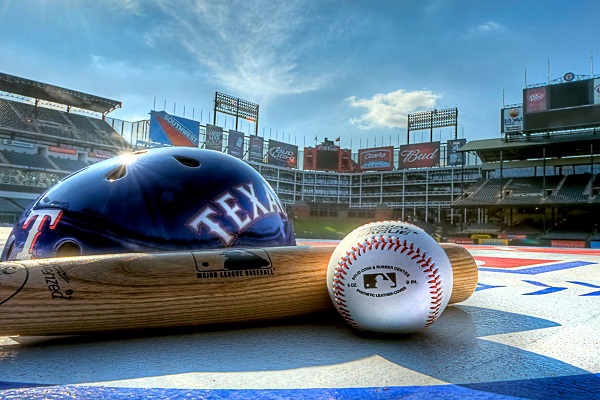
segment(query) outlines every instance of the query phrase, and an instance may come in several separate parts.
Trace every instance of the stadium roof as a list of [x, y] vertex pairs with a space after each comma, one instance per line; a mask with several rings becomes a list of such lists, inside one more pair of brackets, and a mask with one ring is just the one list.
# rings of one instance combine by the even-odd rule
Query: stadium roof
[[32, 98], [65, 105], [100, 113], [106, 114], [116, 109], [121, 107], [122, 103], [118, 101], [108, 99], [72, 90], [27, 79], [11, 75], [0, 73], [0, 91], [7, 92]]
[[529, 159], [543, 158], [545, 153], [545, 158], [556, 158], [591, 155], [593, 145], [593, 152], [597, 154], [600, 152], [600, 131], [596, 134], [594, 130], [589, 130], [582, 133], [575, 133], [555, 136], [541, 135], [522, 140], [512, 140], [508, 141], [503, 138], [470, 141], [458, 150], [464, 152], [476, 152], [482, 162], [499, 162], [502, 154], [502, 161], [526, 160]]

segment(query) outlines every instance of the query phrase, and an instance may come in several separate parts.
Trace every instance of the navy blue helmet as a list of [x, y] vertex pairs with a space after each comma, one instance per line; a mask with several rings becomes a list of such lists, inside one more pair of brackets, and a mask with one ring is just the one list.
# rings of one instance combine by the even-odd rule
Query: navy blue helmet
[[263, 177], [253, 168], [237, 158], [216, 151], [185, 147], [171, 147], [136, 151], [91, 165], [65, 178], [39, 197], [22, 215], [13, 228], [1, 256], [2, 261], [74, 255], [168, 251], [233, 247], [294, 246], [295, 242], [292, 226], [276, 194]]

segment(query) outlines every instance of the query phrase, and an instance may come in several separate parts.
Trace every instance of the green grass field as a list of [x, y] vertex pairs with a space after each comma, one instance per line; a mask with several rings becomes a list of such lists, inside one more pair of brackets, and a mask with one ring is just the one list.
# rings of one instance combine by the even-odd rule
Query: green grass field
[[293, 221], [296, 238], [315, 239], [342, 239], [349, 233], [356, 228], [362, 225], [373, 221], [372, 219], [358, 218], [332, 219], [323, 219], [315, 218], [305, 219], [295, 218]]

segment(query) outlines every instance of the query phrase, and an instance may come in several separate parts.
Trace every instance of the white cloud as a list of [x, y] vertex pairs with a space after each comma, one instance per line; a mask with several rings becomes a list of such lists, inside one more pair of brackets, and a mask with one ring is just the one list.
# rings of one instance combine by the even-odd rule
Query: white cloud
[[142, 7], [139, 0], [120, 0], [120, 2], [123, 6], [125, 8], [131, 12], [135, 14], [141, 14], [141, 11]]
[[131, 77], [142, 73], [141, 69], [132, 64], [122, 60], [113, 61], [109, 60], [103, 56], [95, 55], [91, 54], [91, 67], [95, 74], [102, 76], [108, 76], [115, 75], [121, 77]]
[[350, 105], [355, 108], [363, 109], [364, 113], [360, 117], [351, 119], [350, 122], [361, 129], [384, 128], [399, 128], [407, 126], [407, 115], [414, 112], [433, 109], [441, 95], [425, 90], [408, 92], [401, 89], [394, 92], [383, 94], [376, 94], [370, 98], [362, 99], [358, 99], [354, 96], [347, 99]]
[[197, 0], [179, 1], [164, 0], [159, 6], [166, 17], [163, 26], [154, 30], [156, 37], [145, 36], [146, 44], [155, 45], [159, 39], [173, 46], [180, 46], [187, 51], [199, 65], [208, 70], [211, 78], [219, 88], [226, 89], [249, 100], [265, 102], [277, 96], [308, 92], [318, 89], [324, 81], [323, 76], [313, 76], [299, 68], [300, 61], [310, 57], [306, 54], [316, 42], [307, 31], [309, 13], [301, 2], [273, 2], [269, 0], [251, 1], [231, 0], [227, 2]]
[[471, 28], [470, 32], [471, 34], [482, 33], [487, 33], [497, 31], [504, 31], [505, 27], [502, 25], [496, 22], [492, 21], [488, 21], [482, 24], [481, 24], [474, 28]]

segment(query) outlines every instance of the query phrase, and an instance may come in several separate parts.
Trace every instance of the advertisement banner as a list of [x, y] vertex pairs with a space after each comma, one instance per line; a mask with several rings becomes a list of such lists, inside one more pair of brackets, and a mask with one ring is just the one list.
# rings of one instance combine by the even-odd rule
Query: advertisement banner
[[163, 111], [151, 111], [149, 137], [151, 141], [174, 146], [187, 146], [198, 147], [199, 141], [199, 122], [171, 115]]
[[399, 159], [399, 169], [414, 168], [422, 168], [438, 166], [440, 161], [440, 141], [436, 142], [432, 142], [404, 145], [400, 146]]
[[389, 146], [385, 147], [364, 149], [359, 149], [358, 154], [358, 159], [359, 169], [362, 171], [375, 171], [392, 170], [394, 166], [393, 163], [393, 146]]
[[446, 165], [451, 166], [462, 165], [463, 161], [463, 153], [458, 151], [460, 148], [466, 144], [466, 139], [458, 139], [454, 140], [447, 140], [447, 156]]
[[76, 155], [77, 153], [77, 149], [59, 147], [55, 146], [49, 146], [48, 149], [48, 151], [58, 153]]
[[551, 247], [575, 248], [584, 248], [586, 247], [586, 243], [585, 241], [565, 240], [551, 240], [550, 243]]
[[315, 148], [309, 147], [305, 147], [304, 150], [304, 154], [303, 169], [306, 170], [316, 170], [316, 161], [317, 149]]
[[264, 138], [257, 136], [250, 136], [249, 141], [249, 153], [248, 157], [249, 161], [263, 162], [264, 156]]
[[244, 153], [244, 134], [238, 131], [230, 130], [228, 138], [228, 154], [241, 159]]
[[508, 239], [498, 239], [493, 238], [489, 239], [478, 239], [480, 245], [494, 245], [499, 246], [497, 245], [503, 246], [508, 245]]
[[268, 149], [268, 163], [273, 165], [289, 167], [290, 168], [297, 168], [298, 146], [293, 145], [281, 142], [274, 140], [269, 140]]
[[510, 241], [511, 240], [525, 240], [527, 239], [527, 235], [523, 234], [498, 234], [498, 238], [507, 239]]
[[205, 148], [208, 149], [217, 151], [222, 152], [223, 128], [218, 126], [206, 124], [206, 133]]
[[445, 240], [449, 243], [462, 244], [474, 244], [474, 239], [461, 237], [449, 237]]
[[112, 156], [114, 155], [101, 153], [96, 152], [89, 152], [88, 155], [89, 157], [101, 159], [109, 159], [115, 156]]
[[353, 166], [352, 153], [351, 149], [342, 149], [341, 152], [341, 165], [340, 172], [349, 172], [353, 170]]
[[530, 113], [535, 112], [546, 111], [547, 109], [548, 96], [547, 95], [547, 87], [542, 87], [530, 88], [524, 89], [524, 99], [523, 101], [525, 109], [525, 113]]
[[19, 147], [34, 149], [34, 145], [31, 143], [19, 141], [8, 139], [3, 139], [2, 142], [5, 145]]
[[594, 104], [600, 104], [600, 78], [595, 78], [593, 84], [594, 100]]
[[523, 110], [522, 106], [517, 108], [507, 109], [503, 109], [502, 112], [501, 129], [502, 133], [520, 132], [523, 131]]

